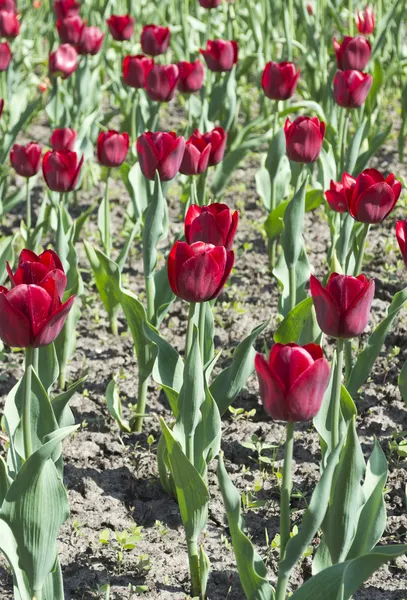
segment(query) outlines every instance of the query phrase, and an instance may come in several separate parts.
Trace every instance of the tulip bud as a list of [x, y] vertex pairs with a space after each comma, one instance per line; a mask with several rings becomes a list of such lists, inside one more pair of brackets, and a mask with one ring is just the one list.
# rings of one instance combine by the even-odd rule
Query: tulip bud
[[66, 150], [73, 151], [75, 144], [77, 136], [77, 132], [69, 128], [63, 128], [59, 129], [55, 129], [52, 134], [50, 138], [50, 144], [53, 150], [57, 150], [59, 151]]
[[365, 10], [359, 11], [356, 17], [356, 23], [358, 31], [362, 34], [367, 35], [373, 33], [375, 26], [375, 17], [373, 9], [368, 6], [366, 6]]
[[203, 65], [200, 60], [197, 60], [192, 63], [184, 61], [179, 62], [178, 65], [179, 72], [178, 89], [183, 93], [192, 93], [201, 89], [203, 82], [205, 73]]
[[114, 40], [121, 41], [130, 40], [134, 32], [135, 19], [128, 14], [124, 15], [113, 15], [106, 21], [110, 32]]
[[361, 222], [373, 224], [381, 222], [392, 212], [401, 192], [401, 184], [391, 173], [386, 179], [381, 173], [375, 169], [367, 169], [358, 175], [349, 200], [349, 212], [354, 219]]
[[0, 72], [5, 71], [7, 70], [11, 60], [12, 55], [11, 52], [8, 42], [3, 42], [5, 43], [0, 43]]
[[307, 163], [311, 163], [317, 160], [321, 150], [325, 132], [325, 123], [321, 122], [317, 117], [312, 118], [300, 116], [291, 123], [288, 117], [285, 123], [284, 129], [286, 140], [286, 150], [288, 158], [294, 162]]
[[104, 166], [110, 168], [120, 166], [124, 161], [127, 155], [130, 142], [128, 133], [120, 133], [114, 130], [108, 130], [110, 131], [100, 133], [97, 142], [97, 155], [99, 163]]
[[339, 44], [334, 38], [333, 42], [338, 68], [343, 71], [350, 70], [356, 70], [363, 71], [369, 61], [371, 53], [371, 45], [364, 37], [355, 37], [345, 36], [341, 44]]
[[137, 140], [137, 151], [141, 170], [144, 176], [151, 180], [155, 180], [155, 172], [158, 171], [161, 181], [168, 181], [174, 178], [178, 172], [181, 164], [185, 148], [185, 139], [181, 136], [178, 138], [174, 132], [144, 132]]
[[24, 146], [16, 144], [13, 145], [10, 154], [10, 161], [12, 166], [17, 173], [18, 174], [23, 177], [29, 178], [38, 173], [41, 165], [41, 161], [42, 147], [37, 143], [31, 142]]
[[89, 27], [85, 26], [82, 29], [79, 41], [77, 46], [77, 50], [80, 55], [96, 55], [100, 50], [102, 46], [104, 38], [104, 34], [98, 27], [94, 26]]
[[218, 203], [214, 203], [206, 206], [191, 205], [188, 210], [185, 219], [184, 227], [185, 231], [185, 238], [188, 244], [192, 244], [199, 241], [218, 246], [224, 246], [227, 251], [231, 251], [238, 224], [238, 211], [232, 212], [226, 204]]
[[333, 82], [334, 98], [336, 103], [343, 108], [359, 108], [365, 101], [371, 87], [373, 80], [371, 75], [355, 70], [349, 70], [345, 71], [337, 71]]
[[0, 36], [8, 38], [13, 38], [17, 37], [20, 31], [20, 25], [17, 16], [14, 12], [10, 12], [5, 10], [0, 10]]
[[163, 65], [155, 64], [146, 76], [145, 87], [147, 94], [152, 100], [162, 102], [169, 102], [174, 96], [179, 77], [179, 71], [177, 65], [173, 64]]
[[143, 27], [141, 38], [141, 45], [143, 53], [150, 56], [157, 56], [166, 52], [168, 48], [171, 36], [170, 28], [153, 25], [147, 25]]
[[168, 277], [171, 288], [175, 295], [189, 302], [205, 302], [211, 300], [219, 295], [232, 269], [234, 261], [234, 255], [233, 251], [227, 252], [223, 246], [215, 246], [201, 242], [196, 242], [190, 245], [185, 242], [178, 241], [173, 246], [168, 257]]
[[54, 5], [54, 9], [57, 19], [63, 19], [70, 16], [77, 15], [79, 12], [80, 4], [74, 0], [55, 0]]
[[54, 150], [48, 152], [44, 155], [42, 165], [43, 175], [47, 185], [51, 190], [61, 193], [65, 193], [74, 190], [76, 186], [84, 159], [83, 155], [78, 163], [78, 157], [76, 153], [68, 150]]
[[68, 78], [77, 69], [78, 63], [78, 55], [76, 49], [69, 44], [63, 44], [57, 48], [54, 52], [49, 55], [49, 68], [50, 74], [57, 77], [60, 76], [64, 79]]
[[[211, 144], [211, 150], [210, 152], [208, 166], [215, 166], [220, 163], [223, 159], [225, 153], [227, 138], [227, 134], [222, 127], [216, 127], [211, 131], [204, 134], [202, 136], [203, 141], [207, 144]], [[193, 135], [199, 137], [201, 135], [197, 129]]]
[[315, 344], [310, 344], [302, 346], [292, 343], [283, 345], [278, 343], [272, 347], [267, 361], [262, 355], [257, 353], [255, 359], [255, 367], [259, 383], [261, 400], [266, 411], [276, 421], [294, 422], [309, 421], [315, 417], [319, 411], [328, 385], [330, 374], [329, 362], [324, 358], [321, 347]]
[[201, 174], [207, 170], [209, 158], [210, 157], [211, 145], [206, 143], [200, 135], [198, 136], [194, 134], [186, 141], [185, 149], [182, 161], [179, 169], [182, 174], [189, 175], [194, 175]]
[[60, 39], [63, 44], [65, 43], [75, 45], [79, 42], [84, 25], [82, 20], [79, 15], [72, 15], [74, 16], [67, 17], [63, 19], [58, 20], [56, 25]]
[[396, 236], [399, 247], [405, 264], [407, 267], [407, 220], [405, 220], [396, 222]]
[[206, 9], [212, 9], [217, 7], [221, 5], [222, 1], [223, 0], [199, 0], [199, 2], [200, 6]]
[[341, 183], [330, 180], [330, 189], [325, 192], [326, 199], [331, 209], [338, 213], [348, 212], [348, 208], [354, 185], [355, 185], [356, 180], [350, 175], [344, 172]]
[[313, 16], [314, 14], [314, 9], [312, 4], [310, 3], [308, 3], [306, 7], [307, 11], [310, 16]]
[[12, 287], [23, 284], [31, 285], [32, 284], [41, 286], [46, 288], [50, 279], [56, 282], [56, 291], [60, 299], [62, 299], [67, 283], [67, 281], [62, 264], [57, 254], [52, 250], [47, 250], [38, 256], [30, 250], [24, 249], [20, 254], [17, 268], [14, 275], [7, 261], [6, 266], [7, 271]]
[[334, 273], [330, 277], [325, 289], [318, 279], [311, 275], [310, 282], [310, 289], [316, 313], [317, 322], [321, 330], [327, 335], [337, 338], [350, 338], [360, 335], [365, 329], [369, 319], [372, 301], [374, 296], [375, 284], [373, 279], [369, 282], [363, 274], [356, 277]]
[[122, 63], [122, 67], [123, 79], [126, 85], [135, 88], [145, 88], [146, 78], [148, 74], [154, 66], [154, 60], [143, 55], [136, 55], [134, 56], [125, 56]]
[[296, 71], [295, 65], [290, 62], [274, 63], [276, 62], [268, 62], [265, 67], [262, 76], [261, 84], [265, 94], [269, 98], [275, 100], [288, 100], [295, 92], [300, 74], [300, 70]]
[[219, 39], [217, 40], [208, 40], [207, 43], [206, 49], [201, 49], [200, 52], [203, 56], [209, 69], [212, 71], [217, 72], [230, 71], [237, 62], [238, 58], [238, 47], [237, 42]]

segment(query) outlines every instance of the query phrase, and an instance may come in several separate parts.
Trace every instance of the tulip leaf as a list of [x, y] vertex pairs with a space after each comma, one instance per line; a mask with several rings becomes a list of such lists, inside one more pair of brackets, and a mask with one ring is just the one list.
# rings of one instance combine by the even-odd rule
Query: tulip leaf
[[202, 597], [206, 597], [206, 592], [209, 574], [210, 572], [210, 563], [209, 559], [207, 555], [204, 551], [202, 544], [199, 551], [199, 567], [200, 579], [201, 591]]
[[119, 426], [121, 430], [130, 433], [131, 429], [128, 421], [124, 419], [123, 420], [121, 403], [120, 396], [118, 392], [116, 382], [113, 378], [109, 383], [106, 390], [106, 400], [108, 409], [110, 414], [115, 420]]
[[15, 256], [13, 243], [14, 245], [15, 236], [9, 236], [1, 239], [0, 244], [0, 285], [4, 285], [4, 283], [8, 276], [6, 268], [6, 261], [13, 267], [14, 260]]
[[279, 112], [279, 117], [290, 116], [288, 115], [304, 110], [311, 111], [315, 112], [318, 117], [321, 121], [327, 122], [328, 120], [325, 115], [322, 107], [318, 102], [312, 101], [303, 100], [296, 103], [290, 104], [290, 106]]
[[219, 455], [221, 439], [221, 419], [217, 405], [209, 389], [205, 380], [205, 397], [204, 402], [200, 405], [201, 418], [196, 428], [194, 439], [195, 465], [198, 471], [202, 476], [206, 475], [206, 468], [213, 458]]
[[55, 348], [58, 358], [60, 377], [60, 387], [64, 389], [65, 383], [65, 374], [68, 362], [75, 350], [76, 346], [76, 335], [77, 325], [81, 316], [81, 312], [78, 299], [76, 299], [66, 319], [63, 329], [54, 342]]
[[[11, 148], [14, 143], [17, 136], [22, 130], [24, 130], [27, 124], [34, 115], [35, 111], [40, 107], [43, 98], [37, 98], [26, 106], [26, 107], [22, 112], [18, 114], [18, 121], [9, 123], [2, 141], [2, 147], [0, 155], [0, 163], [3, 164], [9, 154]], [[9, 104], [12, 106], [13, 102]]]
[[289, 182], [291, 178], [290, 164], [286, 155], [286, 143], [283, 129], [280, 129], [271, 140], [264, 164], [256, 173], [256, 189], [262, 200], [267, 211], [273, 213], [271, 209], [273, 182], [275, 187], [275, 199], [278, 199], [278, 205], [280, 205], [282, 199], [286, 197], [288, 193]]
[[312, 297], [308, 297], [295, 306], [294, 309], [289, 312], [279, 326], [274, 335], [274, 339], [275, 343], [287, 344], [293, 342], [297, 343], [303, 330], [304, 326], [311, 314], [313, 309], [313, 301]]
[[405, 404], [407, 404], [407, 359], [404, 363], [399, 375], [398, 382], [400, 393], [403, 399]]
[[0, 509], [6, 495], [9, 487], [12, 481], [9, 476], [7, 466], [2, 457], [0, 455]]
[[54, 342], [45, 346], [38, 348], [38, 376], [43, 386], [48, 393], [58, 377], [59, 373], [59, 366], [57, 354], [55, 349]]
[[387, 315], [379, 325], [378, 325], [370, 336], [365, 347], [359, 354], [350, 375], [347, 388], [352, 398], [356, 395], [360, 387], [364, 384], [372, 369], [373, 365], [381, 350], [386, 337], [394, 320], [399, 312], [404, 306], [407, 300], [407, 287], [396, 293], [387, 311]]
[[206, 365], [213, 359], [214, 355], [214, 322], [213, 307], [216, 300], [208, 302], [203, 303], [205, 311], [205, 320], [204, 325], [205, 329], [204, 344], [204, 351], [203, 364]]
[[405, 0], [396, 0], [383, 17], [380, 22], [371, 51], [371, 58], [372, 60], [385, 44], [386, 36], [389, 30], [391, 22], [394, 18], [397, 10], [401, 4], [405, 3]]
[[[284, 317], [289, 311], [289, 274], [285, 259], [284, 253], [281, 253], [278, 259], [277, 264], [273, 271], [273, 273], [283, 287], [279, 300], [279, 311]], [[305, 286], [308, 284], [310, 275], [310, 264], [303, 244], [302, 249], [295, 267], [296, 277], [296, 300], [298, 304], [307, 297], [305, 290]]]
[[362, 122], [359, 126], [355, 133], [349, 146], [349, 149], [347, 154], [345, 171], [352, 175], [355, 173], [355, 168], [359, 154], [360, 150], [365, 134], [366, 127], [368, 122], [366, 116]]
[[285, 257], [285, 262], [289, 268], [294, 267], [298, 261], [303, 245], [303, 237], [302, 237], [304, 226], [305, 204], [305, 197], [306, 191], [307, 179], [306, 177], [300, 188], [295, 194], [287, 206], [284, 215], [284, 227], [282, 237], [282, 245]]
[[157, 263], [157, 252], [156, 248], [159, 241], [163, 237], [164, 231], [164, 224], [165, 210], [164, 205], [165, 201], [162, 192], [159, 174], [156, 171], [154, 191], [149, 203], [143, 215], [144, 224], [143, 231], [143, 254], [144, 274], [147, 278], [152, 276]]
[[325, 142], [328, 146], [328, 151], [325, 150], [325, 148], [321, 148], [320, 156], [318, 162], [318, 181], [322, 187], [323, 190], [328, 190], [330, 186], [330, 180], [336, 180], [337, 169], [335, 157], [332, 146], [325, 140]]
[[168, 460], [168, 453], [165, 439], [164, 434], [161, 434], [159, 440], [157, 448], [157, 465], [159, 474], [160, 482], [163, 488], [169, 496], [176, 498], [176, 492]]
[[167, 263], [161, 269], [157, 269], [154, 274], [154, 285], [155, 289], [154, 304], [154, 309], [155, 315], [153, 324], [158, 327], [162, 321], [176, 297], [169, 284]]
[[221, 125], [225, 131], [229, 131], [231, 129], [235, 116], [237, 103], [236, 84], [236, 65], [234, 65], [232, 69], [226, 74], [222, 87], [223, 87], [223, 96], [220, 106], [225, 107], [226, 103], [226, 108], [224, 117], [222, 120]]
[[241, 512], [241, 500], [238, 492], [229, 477], [225, 468], [222, 455], [220, 455], [218, 461], [217, 476], [225, 507], [234, 552], [240, 580], [247, 599], [253, 600], [274, 600], [274, 591], [267, 579], [267, 570], [263, 561], [256, 551], [251, 541], [244, 532], [244, 522]]
[[100, 298], [107, 313], [110, 321], [114, 320], [116, 317], [120, 306], [120, 302], [116, 290], [110, 277], [109, 271], [105, 269], [99, 257], [97, 252], [89, 243], [84, 240], [85, 251], [91, 267], [95, 281], [96, 286], [99, 293]]
[[[0, 517], [0, 550], [5, 556], [13, 574], [14, 590], [14, 596], [20, 600], [33, 600], [28, 587], [27, 577], [19, 566], [19, 559], [17, 543], [10, 526]], [[17, 589], [19, 596], [15, 594]]]
[[218, 374], [210, 386], [210, 391], [218, 406], [220, 415], [223, 415], [243, 388], [247, 380], [254, 371], [254, 362], [255, 352], [253, 345], [257, 338], [264, 330], [268, 324], [268, 320], [253, 329], [249, 335], [235, 348], [233, 355], [232, 364]]
[[369, 143], [369, 148], [364, 153], [359, 156], [355, 169], [355, 173], [359, 173], [365, 169], [370, 159], [375, 156], [378, 151], [383, 145], [385, 141], [389, 135], [392, 129], [392, 123], [386, 129], [375, 136]]

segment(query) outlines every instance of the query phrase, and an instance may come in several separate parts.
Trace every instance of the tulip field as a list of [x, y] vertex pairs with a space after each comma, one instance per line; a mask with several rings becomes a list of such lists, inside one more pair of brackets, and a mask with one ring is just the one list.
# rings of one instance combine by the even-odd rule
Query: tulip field
[[0, 0], [0, 600], [183, 600], [407, 600], [407, 185], [407, 0], [285, 0], [165, 0], [160, 3], [124, 0]]

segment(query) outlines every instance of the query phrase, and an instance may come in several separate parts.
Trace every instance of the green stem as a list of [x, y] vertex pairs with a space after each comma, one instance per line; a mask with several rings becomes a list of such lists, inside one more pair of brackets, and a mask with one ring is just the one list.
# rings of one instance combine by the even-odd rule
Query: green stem
[[55, 123], [54, 124], [54, 128], [58, 128], [59, 122], [59, 80], [57, 76], [55, 79], [55, 108], [54, 119]]
[[349, 31], [349, 36], [352, 37], [353, 35], [354, 18], [353, 11], [353, 0], [348, 0], [349, 21], [348, 25]]
[[26, 178], [26, 220], [27, 236], [27, 240], [31, 229], [32, 224], [31, 219], [31, 198], [30, 191], [29, 178]]
[[137, 130], [136, 123], [137, 115], [138, 97], [139, 99], [138, 93], [138, 89], [135, 89], [134, 92], [133, 96], [133, 100], [131, 110], [131, 138], [134, 144], [135, 140], [136, 142], [137, 134]]
[[148, 320], [151, 324], [154, 318], [155, 310], [154, 304], [155, 292], [155, 284], [154, 277], [150, 276], [145, 279], [146, 288], [147, 304], [147, 313]]
[[199, 178], [197, 188], [197, 197], [198, 205], [202, 207], [205, 203], [206, 199], [206, 190], [208, 173], [208, 169], [203, 173], [199, 176]]
[[199, 564], [198, 545], [196, 540], [187, 539], [187, 546], [189, 563], [191, 579], [191, 596], [201, 598], [201, 586], [199, 568]]
[[201, 359], [203, 364], [205, 364], [204, 351], [205, 345], [204, 347], [205, 335], [205, 323], [206, 307], [206, 303], [202, 302], [199, 305], [199, 323], [198, 327], [199, 331], [199, 343]]
[[34, 590], [34, 594], [32, 598], [32, 600], [43, 600], [43, 594], [42, 589], [40, 590]]
[[[136, 411], [137, 415], [134, 422], [134, 431], [138, 433], [142, 431], [143, 420], [143, 416], [145, 413], [147, 397], [148, 389], [149, 377], [142, 377], [139, 370], [138, 396], [137, 399]], [[148, 349], [146, 346], [145, 350], [147, 353]]]
[[348, 383], [353, 366], [352, 348], [352, 344], [350, 339], [346, 339], [345, 341], [344, 339], [344, 348], [345, 370], [345, 386]]
[[363, 259], [365, 250], [366, 242], [370, 227], [370, 224], [366, 223], [364, 225], [361, 242], [358, 250], [355, 267], [354, 274], [356, 276], [360, 274], [362, 269]]
[[105, 251], [106, 255], [110, 258], [111, 252], [111, 234], [110, 211], [109, 200], [108, 189], [110, 173], [110, 168], [107, 172], [105, 189], [104, 202], [104, 243]]
[[191, 302], [189, 305], [188, 323], [187, 330], [186, 340], [185, 353], [185, 359], [186, 359], [190, 351], [192, 345], [193, 335], [193, 330], [195, 317], [195, 313], [196, 303]]
[[332, 416], [331, 428], [332, 442], [332, 451], [339, 445], [339, 431], [340, 409], [340, 401], [342, 377], [342, 371], [344, 348], [344, 341], [342, 338], [338, 338], [337, 343], [337, 356], [335, 372], [334, 376], [332, 400], [333, 404], [331, 412]]
[[343, 129], [341, 133], [341, 137], [340, 160], [340, 173], [342, 173], [345, 169], [346, 147], [347, 145], [347, 137], [349, 125], [350, 115], [349, 111], [346, 111], [346, 109], [342, 109], [346, 115], [343, 119]]
[[290, 311], [294, 309], [296, 305], [296, 272], [295, 265], [289, 267], [289, 291], [290, 307]]
[[23, 420], [24, 451], [26, 460], [31, 456], [32, 452], [31, 420], [31, 396], [32, 376], [32, 372], [34, 356], [34, 349], [31, 347], [27, 347], [25, 351], [25, 368], [24, 391]]

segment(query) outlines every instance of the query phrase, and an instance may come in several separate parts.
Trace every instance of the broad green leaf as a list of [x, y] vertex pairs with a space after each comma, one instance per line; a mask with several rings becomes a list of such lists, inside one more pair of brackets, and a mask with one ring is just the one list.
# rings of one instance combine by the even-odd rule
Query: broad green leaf
[[303, 237], [305, 206], [305, 199], [306, 187], [308, 178], [305, 179], [300, 188], [288, 204], [284, 214], [284, 227], [282, 237], [282, 245], [285, 257], [285, 261], [288, 267], [294, 267], [297, 263], [303, 247]]
[[391, 22], [394, 18], [397, 11], [399, 7], [405, 0], [396, 0], [390, 7], [378, 25], [378, 30], [376, 34], [371, 53], [371, 58], [372, 60], [375, 56], [385, 44], [386, 35], [389, 30]]
[[318, 160], [318, 180], [323, 190], [328, 190], [330, 186], [330, 180], [337, 180], [337, 172], [335, 156], [333, 150], [332, 146], [325, 140], [325, 144], [328, 144], [328, 152], [323, 147], [321, 150], [320, 156]]
[[[289, 272], [285, 260], [284, 253], [281, 253], [278, 259], [276, 267], [274, 268], [273, 273], [280, 283], [282, 287], [282, 291], [279, 300], [279, 312], [284, 316], [288, 313], [290, 308], [289, 299]], [[310, 275], [310, 264], [303, 244], [303, 247], [295, 267], [296, 275], [296, 302], [298, 303], [307, 297], [305, 290], [305, 286], [308, 284]]]
[[158, 327], [162, 321], [176, 297], [170, 286], [168, 276], [168, 268], [166, 263], [161, 269], [155, 270], [154, 277], [155, 296], [154, 299], [154, 308], [155, 316], [153, 325]]
[[398, 382], [400, 393], [403, 399], [405, 404], [407, 404], [407, 359], [404, 363], [399, 375]]
[[160, 482], [163, 488], [169, 496], [176, 498], [176, 492], [173, 479], [170, 470], [168, 459], [168, 453], [165, 439], [164, 434], [161, 434], [159, 440], [157, 448], [157, 465], [159, 474]]
[[6, 558], [13, 574], [15, 594], [16, 598], [17, 598], [16, 590], [19, 595], [18, 600], [32, 600], [32, 597], [28, 588], [28, 584], [27, 579], [24, 574], [19, 565], [19, 560], [17, 543], [12, 530], [8, 524], [0, 517], [0, 550]]
[[13, 246], [15, 238], [15, 236], [9, 236], [1, 239], [0, 244], [0, 285], [4, 285], [4, 283], [8, 276], [6, 269], [6, 261], [13, 267], [14, 259], [15, 255]]
[[61, 428], [74, 425], [75, 420], [72, 412], [68, 404], [72, 397], [83, 384], [86, 380], [88, 376], [84, 376], [73, 384], [65, 391], [54, 397], [51, 402], [55, 417], [58, 423], [59, 428]]
[[144, 274], [146, 278], [152, 276], [157, 263], [157, 252], [156, 248], [159, 241], [162, 237], [164, 232], [164, 222], [165, 210], [164, 205], [165, 201], [161, 188], [160, 177], [156, 171], [154, 192], [147, 207], [143, 216], [144, 223], [143, 232], [143, 254]]
[[201, 592], [203, 597], [207, 596], [206, 595], [206, 591], [207, 585], [210, 569], [210, 563], [209, 559], [207, 555], [204, 551], [203, 547], [201, 544], [199, 555], [199, 568], [201, 588]]
[[362, 122], [359, 126], [355, 133], [349, 146], [349, 147], [346, 159], [346, 164], [345, 171], [353, 176], [355, 169], [356, 163], [359, 156], [361, 145], [363, 141], [368, 120], [365, 116]]
[[282, 202], [272, 211], [268, 215], [264, 223], [264, 227], [269, 240], [272, 240], [278, 237], [282, 232], [284, 228], [284, 221], [283, 221], [285, 212], [289, 202], [288, 200]]
[[89, 243], [84, 240], [84, 247], [95, 279], [95, 283], [104, 307], [111, 321], [116, 318], [120, 305], [120, 301], [116, 290], [110, 277], [110, 273], [104, 269], [102, 264], [99, 259], [97, 252]]
[[221, 441], [221, 419], [217, 405], [211, 394], [206, 381], [205, 382], [205, 397], [204, 401], [200, 407], [201, 418], [196, 428], [194, 438], [195, 466], [202, 477], [206, 476], [206, 466], [219, 454]]
[[2, 457], [0, 455], [0, 509], [7, 492], [12, 481], [9, 476], [7, 466]]
[[312, 297], [309, 297], [297, 304], [293, 310], [291, 310], [280, 324], [274, 335], [274, 341], [277, 343], [285, 344], [293, 342], [298, 343], [298, 341], [305, 324], [310, 316], [313, 309], [313, 301]]
[[18, 121], [14, 123], [10, 123], [2, 142], [2, 148], [0, 162], [3, 164], [9, 154], [11, 148], [14, 143], [17, 136], [25, 127], [29, 121], [30, 121], [37, 109], [39, 109], [43, 98], [38, 98], [28, 104], [24, 111], [19, 116]]
[[46, 346], [38, 348], [38, 376], [43, 386], [48, 393], [58, 377], [59, 373], [59, 368], [58, 359], [54, 344], [52, 343]]
[[115, 420], [119, 426], [122, 431], [130, 432], [131, 430], [130, 426], [127, 420], [123, 419], [121, 403], [120, 396], [117, 389], [116, 382], [113, 378], [109, 383], [106, 390], [106, 399], [108, 410], [111, 415]]
[[365, 169], [369, 161], [377, 152], [383, 145], [385, 141], [389, 135], [392, 129], [392, 123], [386, 129], [375, 136], [369, 143], [369, 148], [358, 158], [355, 169], [355, 173], [359, 173]]
[[59, 374], [60, 385], [61, 389], [65, 387], [65, 376], [68, 363], [76, 348], [76, 337], [77, 325], [81, 316], [80, 304], [77, 298], [68, 314], [65, 324], [61, 332], [54, 342], [54, 344], [58, 359], [60, 376]]

